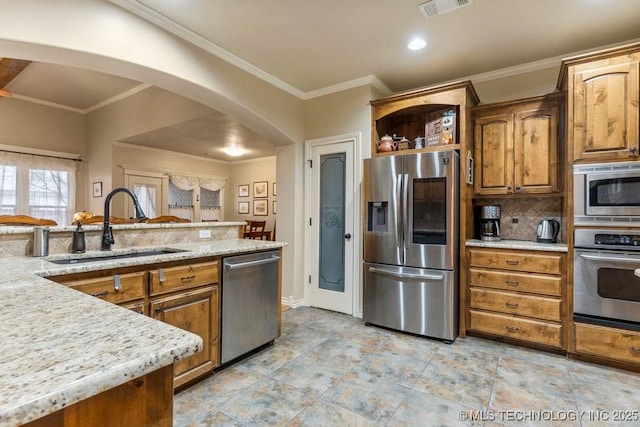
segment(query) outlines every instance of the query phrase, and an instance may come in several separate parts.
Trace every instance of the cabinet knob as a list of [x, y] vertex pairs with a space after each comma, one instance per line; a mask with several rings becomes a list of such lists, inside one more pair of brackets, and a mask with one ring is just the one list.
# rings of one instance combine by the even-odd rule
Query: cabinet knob
[[630, 151], [632, 155], [637, 156], [638, 152], [638, 149], [636, 147], [632, 147], [628, 149], [630, 150], [628, 151]]
[[512, 186], [507, 186], [507, 189], [510, 190], [512, 189]]
[[520, 191], [521, 189], [521, 187], [520, 186], [516, 186], [515, 189], [516, 191]]
[[161, 313], [163, 311], [163, 307], [161, 306], [159, 306], [155, 308], [155, 312], [157, 313]]

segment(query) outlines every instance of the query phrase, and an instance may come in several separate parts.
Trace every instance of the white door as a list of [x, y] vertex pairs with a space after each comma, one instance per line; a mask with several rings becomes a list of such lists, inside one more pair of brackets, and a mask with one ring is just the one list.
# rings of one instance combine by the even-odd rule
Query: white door
[[[125, 177], [125, 187], [134, 192], [140, 202], [140, 206], [145, 214], [147, 218], [153, 218], [167, 214], [168, 208], [168, 202], [165, 198], [166, 189], [164, 189], [166, 179], [160, 177], [133, 175], [126, 174]], [[133, 217], [134, 213], [132, 200], [127, 196], [125, 199], [125, 218]]]
[[307, 196], [309, 217], [308, 221], [309, 257], [308, 261], [309, 283], [309, 302], [311, 306], [322, 308], [353, 315], [353, 292], [355, 265], [354, 222], [355, 214], [354, 205], [359, 202], [355, 199], [354, 184], [355, 180], [354, 169], [354, 154], [355, 138], [341, 141], [309, 143], [307, 153], [308, 183]]

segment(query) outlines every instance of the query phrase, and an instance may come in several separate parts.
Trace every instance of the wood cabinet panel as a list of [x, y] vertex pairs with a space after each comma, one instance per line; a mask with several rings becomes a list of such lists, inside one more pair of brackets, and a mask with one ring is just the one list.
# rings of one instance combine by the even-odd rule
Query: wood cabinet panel
[[558, 124], [559, 110], [557, 106], [542, 108], [532, 110], [515, 112], [514, 147], [514, 188], [516, 192], [532, 194], [557, 192], [559, 175], [558, 164], [559, 159], [558, 142]]
[[570, 68], [573, 75], [572, 85], [569, 90], [573, 100], [573, 108], [569, 113], [573, 121], [574, 160], [587, 160], [592, 161], [637, 159], [639, 144], [639, 67], [637, 55], [625, 55], [618, 57], [596, 61]]
[[475, 159], [479, 159], [475, 181], [477, 194], [506, 194], [512, 191], [513, 163], [512, 159], [513, 153], [513, 119], [511, 113], [478, 118], [474, 122]]
[[471, 329], [482, 332], [555, 347], [562, 347], [562, 326], [559, 324], [521, 318], [517, 317], [471, 310], [470, 313], [470, 325]]
[[475, 268], [470, 268], [470, 275], [469, 280], [470, 286], [480, 286], [490, 288], [525, 292], [546, 295], [561, 296], [561, 291], [563, 283], [562, 277], [537, 274], [523, 274], [504, 271], [490, 270]]
[[148, 305], [146, 302], [142, 301], [136, 301], [136, 302], [121, 304], [121, 307], [128, 309], [137, 313], [149, 316], [149, 310]]
[[474, 108], [474, 153], [476, 165], [475, 171], [474, 190], [476, 195], [536, 194], [556, 193], [560, 191], [560, 148], [559, 141], [561, 137], [564, 96], [555, 94], [523, 100], [487, 105]]
[[151, 300], [150, 307], [152, 317], [156, 319], [198, 335], [203, 339], [203, 350], [193, 355], [174, 363], [175, 385], [177, 387], [207, 372], [211, 372], [218, 359], [217, 352], [217, 316], [219, 301], [218, 286], [211, 286], [195, 290], [158, 298]]
[[176, 291], [219, 282], [219, 261], [213, 261], [184, 266], [165, 268], [160, 268], [150, 271], [150, 295], [153, 296]]
[[24, 425], [26, 427], [100, 427], [108, 425], [113, 426], [146, 426], [169, 427], [173, 426], [173, 403], [172, 364], [142, 377], [137, 378], [119, 386], [76, 403], [64, 409]]
[[561, 301], [556, 298], [552, 298], [519, 294], [515, 293], [490, 290], [471, 287], [471, 293], [470, 306], [474, 308], [493, 311], [521, 316], [525, 316], [554, 321], [561, 322]]
[[139, 299], [143, 299], [145, 295], [146, 281], [146, 272], [134, 272], [136, 273], [119, 274], [105, 277], [80, 280], [70, 280], [62, 283], [72, 288], [82, 292], [105, 300], [116, 304], [120, 304]]
[[498, 252], [492, 251], [471, 249], [469, 252], [470, 256], [469, 258], [471, 266], [511, 270], [522, 272], [532, 272], [552, 274], [560, 274], [563, 270], [563, 258], [561, 254], [554, 255], [548, 254], [540, 254], [529, 252]]
[[575, 323], [575, 334], [576, 352], [596, 356], [628, 362], [640, 364], [640, 332], [631, 331], [589, 324]]

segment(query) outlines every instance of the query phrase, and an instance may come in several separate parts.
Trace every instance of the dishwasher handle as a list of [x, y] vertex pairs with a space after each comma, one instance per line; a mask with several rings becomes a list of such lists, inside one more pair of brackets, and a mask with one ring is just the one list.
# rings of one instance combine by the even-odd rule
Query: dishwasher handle
[[230, 270], [244, 268], [259, 265], [275, 262], [279, 262], [280, 258], [279, 256], [274, 256], [269, 258], [251, 261], [235, 263], [225, 262], [225, 269]]

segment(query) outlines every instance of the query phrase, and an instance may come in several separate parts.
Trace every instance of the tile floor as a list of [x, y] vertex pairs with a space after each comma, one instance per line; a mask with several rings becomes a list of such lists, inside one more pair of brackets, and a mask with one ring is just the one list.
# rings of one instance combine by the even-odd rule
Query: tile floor
[[570, 360], [563, 357], [475, 338], [457, 339], [452, 345], [364, 325], [360, 319], [324, 310], [304, 307], [283, 312], [283, 333], [273, 346], [225, 369], [175, 396], [174, 411], [174, 426], [244, 426], [255, 425], [320, 426], [430, 426], [441, 425], [500, 426], [508, 425], [617, 426], [640, 426], [640, 375]]

